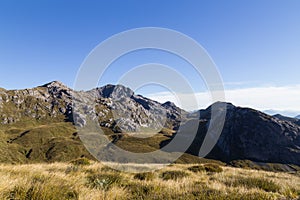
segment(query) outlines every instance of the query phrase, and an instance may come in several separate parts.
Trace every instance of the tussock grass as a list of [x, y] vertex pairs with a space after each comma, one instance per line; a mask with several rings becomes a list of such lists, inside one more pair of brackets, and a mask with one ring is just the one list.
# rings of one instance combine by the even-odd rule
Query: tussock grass
[[222, 167], [221, 167], [218, 165], [214, 163], [209, 163], [207, 164], [202, 165], [198, 165], [192, 166], [187, 168], [188, 170], [195, 173], [202, 172], [215, 173], [219, 173], [223, 171]]
[[210, 164], [205, 164], [204, 167], [205, 171], [208, 172], [215, 173], [219, 173], [223, 171], [223, 170], [219, 165], [212, 163]]
[[231, 185], [234, 187], [243, 186], [250, 189], [253, 188], [258, 188], [263, 190], [267, 192], [279, 192], [280, 190], [280, 188], [274, 181], [266, 179], [267, 178], [249, 177], [238, 177], [238, 178], [228, 181], [225, 183]]
[[188, 176], [188, 173], [187, 173], [183, 171], [166, 171], [162, 173], [160, 177], [164, 180], [176, 180], [181, 179]]
[[145, 172], [143, 173], [138, 173], [134, 175], [134, 178], [138, 180], [142, 180], [149, 181], [153, 180], [155, 176], [155, 174], [151, 172]]
[[80, 158], [75, 160], [74, 160], [69, 163], [72, 163], [74, 165], [90, 165], [90, 163], [89, 159], [85, 158]]
[[121, 183], [123, 178], [122, 177], [119, 173], [116, 173], [112, 174], [92, 174], [87, 177], [87, 185], [93, 188], [100, 189], [108, 190], [109, 189], [114, 185], [117, 185]]
[[187, 168], [188, 170], [194, 172], [194, 173], [201, 172], [205, 171], [205, 170], [204, 166], [200, 165], [195, 165], [197, 166], [192, 166]]
[[91, 160], [89, 165], [80, 165], [69, 163], [35, 164], [13, 165], [0, 165], [0, 199], [15, 199], [24, 200], [28, 199], [39, 200], [51, 200], [78, 199], [83, 200], [138, 199], [144, 199], [148, 200], [157, 199], [187, 199], [194, 200], [209, 199], [223, 200], [232, 199], [236, 200], [243, 199], [247, 200], [262, 199], [298, 199], [300, 196], [300, 176], [296, 174], [292, 174], [281, 172], [272, 172], [243, 169], [214, 165], [213, 170], [209, 169], [211, 171], [216, 171], [217, 166], [223, 170], [211, 173], [205, 170], [208, 166], [212, 167], [211, 164], [186, 165], [176, 164], [156, 171], [143, 173], [127, 173], [114, 170]]

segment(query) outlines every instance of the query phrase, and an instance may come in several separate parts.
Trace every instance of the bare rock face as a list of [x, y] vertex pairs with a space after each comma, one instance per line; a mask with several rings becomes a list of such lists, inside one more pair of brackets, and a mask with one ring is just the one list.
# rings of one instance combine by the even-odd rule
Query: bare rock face
[[70, 112], [70, 108], [72, 99], [72, 90], [65, 86], [61, 83], [57, 82], [52, 82], [42, 86], [30, 89], [18, 90], [9, 90], [1, 91], [0, 96], [1, 101], [0, 102], [1, 105], [0, 124], [7, 124], [16, 122], [22, 120], [36, 119], [37, 120], [41, 119], [62, 117]]
[[[168, 108], [157, 102], [135, 94], [132, 90], [121, 85], [108, 85], [85, 92], [81, 91], [74, 91], [58, 81], [54, 81], [32, 89], [18, 90], [0, 90], [0, 124], [7, 124], [26, 119], [34, 119], [36, 120], [49, 118], [61, 120], [64, 119], [71, 122], [76, 122], [76, 125], [82, 127], [86, 125], [89, 120], [98, 120], [100, 126], [102, 126], [113, 129], [114, 131], [131, 132], [145, 130], [152, 131], [150, 130], [160, 131], [165, 125], [172, 129], [181, 121], [177, 119], [181, 114], [181, 110], [175, 106]], [[72, 109], [77, 108], [76, 112]]]
[[[150, 131], [159, 131], [166, 126], [173, 129], [176, 125], [181, 122], [176, 118], [180, 116], [185, 113], [178, 108], [170, 109], [165, 107], [160, 103], [136, 94], [130, 89], [121, 85], [107, 85], [93, 90], [89, 92], [92, 93], [100, 99], [107, 108], [111, 111], [112, 117], [110, 120], [105, 122], [105, 126], [113, 127], [115, 130], [119, 130], [123, 132]], [[171, 118], [169, 112], [173, 112], [177, 117]]]
[[[295, 123], [277, 118], [249, 108], [236, 107], [231, 104], [227, 104], [227, 114], [224, 128], [216, 146], [207, 157], [225, 161], [240, 160], [244, 160], [244, 159], [261, 162], [292, 164], [300, 165], [300, 127]], [[210, 106], [208, 109], [200, 111], [200, 128], [198, 132], [198, 139], [203, 137], [207, 130], [206, 129], [210, 119]], [[199, 139], [196, 145], [199, 145]], [[194, 149], [195, 151], [195, 142], [194, 145]]]

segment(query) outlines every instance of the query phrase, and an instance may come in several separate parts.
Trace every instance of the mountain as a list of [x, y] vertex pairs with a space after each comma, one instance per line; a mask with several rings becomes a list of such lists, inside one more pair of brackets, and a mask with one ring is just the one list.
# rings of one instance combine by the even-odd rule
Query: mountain
[[299, 115], [294, 118], [300, 119], [300, 115]]
[[[32, 89], [16, 90], [0, 90], [0, 151], [2, 155], [0, 158], [0, 162], [41, 162], [64, 161], [73, 159], [81, 156], [93, 158], [82, 144], [74, 125], [75, 121], [78, 126], [84, 127], [89, 120], [89, 117], [98, 118], [99, 124], [110, 139], [117, 143], [121, 146], [126, 143], [124, 148], [136, 146], [136, 140], [131, 140], [130, 134], [137, 131], [152, 132], [158, 132], [162, 129], [162, 134], [154, 137], [153, 141], [142, 147], [145, 151], [153, 151], [153, 149], [158, 149], [161, 141], [169, 138], [163, 134], [172, 134], [187, 113], [173, 104], [169, 102], [162, 104], [139, 95], [135, 95], [132, 90], [121, 85], [108, 85], [88, 91], [75, 91], [69, 88], [60, 82], [55, 81]], [[116, 138], [120, 132], [123, 136], [127, 135], [125, 141]], [[79, 106], [75, 107], [79, 109], [84, 113], [78, 112], [74, 112], [73, 107], [74, 102]]]
[[[284, 120], [274, 117], [253, 109], [237, 107], [231, 104], [227, 103], [227, 110], [224, 128], [220, 137], [216, 145], [207, 157], [210, 158], [220, 160], [226, 162], [230, 162], [236, 160], [250, 160], [258, 162], [273, 163], [280, 163], [300, 165], [300, 126], [288, 120]], [[208, 109], [200, 111], [199, 128], [197, 136], [189, 151], [192, 154], [196, 155], [199, 151], [199, 144], [202, 143], [204, 135], [206, 134], [208, 125], [210, 122], [210, 106]], [[225, 112], [221, 110], [218, 112]]]
[[[83, 145], [79, 137], [78, 129], [75, 128], [74, 123], [83, 128], [92, 120], [96, 120], [111, 141], [120, 148], [133, 152], [151, 152], [165, 146], [176, 136], [182, 137], [180, 141], [192, 140], [192, 144], [187, 151], [178, 161], [182, 163], [191, 162], [200, 162], [198, 155], [209, 125], [219, 121], [211, 121], [212, 106], [193, 113], [189, 113], [179, 108], [173, 102], [160, 103], [136, 94], [131, 89], [121, 85], [108, 85], [87, 91], [74, 91], [60, 82], [55, 81], [41, 86], [30, 89], [18, 90], [10, 90], [0, 89], [0, 162], [23, 163], [67, 161], [80, 157], [93, 158]], [[250, 160], [254, 162], [293, 164], [300, 165], [300, 127], [297, 119], [277, 115], [271, 116], [253, 109], [237, 107], [229, 103], [218, 102], [213, 105], [220, 109], [216, 112], [220, 114], [226, 111], [219, 104], [227, 107], [225, 124], [222, 133], [215, 146], [206, 158], [230, 163], [237, 160]], [[195, 138], [190, 138], [191, 123], [196, 123], [199, 127]], [[154, 133], [151, 137], [135, 137], [137, 132], [145, 134]]]

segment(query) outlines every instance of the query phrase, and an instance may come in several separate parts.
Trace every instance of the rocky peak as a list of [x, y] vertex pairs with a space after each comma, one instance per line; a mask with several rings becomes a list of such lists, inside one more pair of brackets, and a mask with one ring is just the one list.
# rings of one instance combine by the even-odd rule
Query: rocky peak
[[224, 102], [215, 102], [207, 108], [206, 109], [202, 109], [191, 114], [189, 115], [192, 116], [199, 116], [199, 112], [200, 114], [200, 118], [202, 119], [206, 119], [206, 120], [211, 118], [211, 109], [214, 108], [216, 112], [225, 112], [229, 113], [236, 109], [237, 107], [230, 103]]
[[131, 97], [134, 93], [131, 89], [122, 85], [115, 85], [109, 84], [104, 86], [96, 89], [98, 90], [100, 96], [104, 98], [108, 98], [119, 99], [129, 97]]
[[66, 97], [71, 98], [71, 92], [72, 90], [61, 82], [57, 81], [52, 81], [52, 82], [45, 84], [39, 87], [43, 87], [48, 89], [49, 94], [51, 94], [56, 97], [61, 98], [64, 96], [68, 96]]
[[171, 108], [175, 109], [176, 108], [178, 107], [172, 102], [168, 101], [164, 103], [163, 102], [162, 106], [168, 109]]
[[59, 81], [54, 81], [47, 83], [41, 86], [42, 87], [52, 88], [56, 88], [69, 89], [68, 87], [61, 82]]

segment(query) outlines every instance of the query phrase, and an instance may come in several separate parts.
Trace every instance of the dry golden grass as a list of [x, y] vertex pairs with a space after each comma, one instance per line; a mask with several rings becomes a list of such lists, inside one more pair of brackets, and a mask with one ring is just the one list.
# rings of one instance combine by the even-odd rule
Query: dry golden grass
[[119, 172], [109, 168], [99, 163], [91, 162], [91, 164], [84, 163], [84, 165], [71, 163], [36, 164], [20, 165], [0, 165], [0, 199], [10, 199], [57, 200], [69, 199], [96, 200], [102, 199], [106, 200], [117, 199], [225, 199], [297, 199], [300, 195], [300, 177], [296, 174], [280, 173], [241, 169], [221, 166], [222, 170], [218, 170], [215, 173], [210, 170], [205, 171], [205, 166], [199, 168], [202, 169], [193, 171], [187, 169], [196, 165], [185, 165], [175, 164], [149, 174], [145, 173], [129, 173]]

